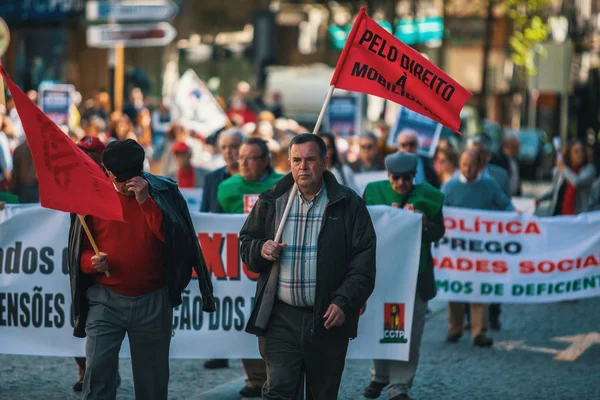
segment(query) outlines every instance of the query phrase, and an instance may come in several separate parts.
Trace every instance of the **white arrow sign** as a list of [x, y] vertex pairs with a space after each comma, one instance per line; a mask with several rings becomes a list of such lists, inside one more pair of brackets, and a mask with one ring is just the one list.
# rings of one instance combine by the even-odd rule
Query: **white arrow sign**
[[167, 0], [146, 0], [141, 2], [129, 1], [125, 1], [117, 3], [112, 3], [105, 1], [91, 1], [86, 4], [86, 19], [89, 21], [110, 21], [114, 22], [127, 21], [139, 21], [143, 20], [154, 21], [160, 21], [167, 20], [174, 16], [178, 13], [179, 9], [177, 5], [171, 1]]
[[555, 360], [568, 361], [574, 361], [590, 347], [595, 344], [600, 344], [600, 333], [594, 332], [590, 333], [564, 337], [553, 338], [554, 341], [563, 342], [570, 342], [571, 344], [568, 348], [558, 354], [554, 358]]
[[555, 355], [554, 360], [567, 361], [574, 361], [588, 349], [595, 344], [600, 344], [600, 333], [596, 332], [589, 332], [591, 333], [562, 337], [556, 337], [551, 340], [558, 342], [566, 342], [571, 344], [568, 348], [564, 350], [542, 347], [526, 346], [523, 341], [513, 341], [495, 342], [494, 347], [503, 349], [509, 351], [519, 349]]
[[125, 47], [141, 47], [164, 46], [168, 44], [174, 40], [177, 33], [174, 27], [165, 22], [154, 24], [110, 25], [90, 26], [87, 30], [87, 44], [89, 47], [104, 48], [111, 48], [117, 45], [121, 44]]

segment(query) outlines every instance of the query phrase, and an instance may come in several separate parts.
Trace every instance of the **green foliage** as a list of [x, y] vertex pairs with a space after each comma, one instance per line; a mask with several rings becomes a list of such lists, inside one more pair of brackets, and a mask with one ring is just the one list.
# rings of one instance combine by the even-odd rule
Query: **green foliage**
[[507, 15], [513, 22], [513, 32], [509, 40], [509, 44], [512, 51], [511, 57], [514, 64], [522, 69], [527, 75], [532, 76], [538, 72], [535, 63], [535, 54], [545, 57], [546, 53], [541, 43], [547, 39], [549, 34], [549, 28], [542, 18], [544, 9], [549, 5], [558, 0], [499, 0], [499, 4], [504, 4], [507, 8]]

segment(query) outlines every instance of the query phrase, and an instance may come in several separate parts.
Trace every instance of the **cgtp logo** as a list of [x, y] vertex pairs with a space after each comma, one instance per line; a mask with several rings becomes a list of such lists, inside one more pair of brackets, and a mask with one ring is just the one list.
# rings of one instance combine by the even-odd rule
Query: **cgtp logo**
[[380, 343], [407, 343], [408, 339], [405, 332], [405, 303], [384, 303], [384, 334], [382, 339], [380, 339]]

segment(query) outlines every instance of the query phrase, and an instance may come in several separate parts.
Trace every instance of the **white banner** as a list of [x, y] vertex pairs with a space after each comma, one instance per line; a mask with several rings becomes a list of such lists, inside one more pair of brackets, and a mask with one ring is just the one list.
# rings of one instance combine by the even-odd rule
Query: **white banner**
[[542, 303], [600, 296], [600, 212], [581, 214], [575, 217], [559, 217], [541, 218], [526, 214], [459, 209], [446, 207], [444, 211], [446, 235], [433, 250], [436, 277], [438, 289], [437, 300], [490, 303]]
[[194, 131], [205, 137], [209, 136], [225, 126], [227, 121], [227, 116], [212, 94], [208, 89], [203, 81], [199, 79], [194, 70], [188, 69], [176, 83], [173, 96], [173, 105], [171, 109], [172, 116], [172, 120], [180, 121], [188, 130]]
[[[8, 206], [0, 215], [0, 338], [0, 353], [57, 356], [84, 356], [84, 341], [72, 336], [73, 330], [70, 323], [70, 290], [66, 249], [69, 224], [68, 214], [33, 206]], [[206, 260], [213, 276], [214, 293], [217, 299], [217, 312], [208, 314], [201, 311], [201, 300], [197, 282], [194, 278], [184, 293], [182, 305], [174, 309], [171, 358], [259, 358], [256, 336], [244, 332], [250, 313], [256, 286], [256, 275], [246, 269], [239, 258], [238, 233], [246, 217], [241, 215], [208, 214], [192, 213], [193, 219]], [[377, 358], [407, 360], [417, 273], [417, 259], [420, 249], [420, 216], [410, 212], [383, 206], [369, 207], [378, 237], [376, 289], [368, 301], [360, 321], [358, 338], [351, 342], [347, 358], [362, 359]], [[129, 347], [125, 339], [120, 356], [129, 357]]]

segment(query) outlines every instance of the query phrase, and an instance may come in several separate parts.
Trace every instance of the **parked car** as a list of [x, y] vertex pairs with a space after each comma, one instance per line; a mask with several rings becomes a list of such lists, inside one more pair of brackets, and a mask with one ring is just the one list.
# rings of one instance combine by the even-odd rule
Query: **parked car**
[[545, 131], [538, 129], [522, 129], [517, 131], [513, 131], [509, 130], [505, 131], [505, 135], [510, 134], [516, 135], [520, 141], [520, 149], [518, 157], [519, 165], [522, 179], [529, 180], [542, 180], [551, 178], [552, 170], [554, 163], [554, 150], [550, 138]]

